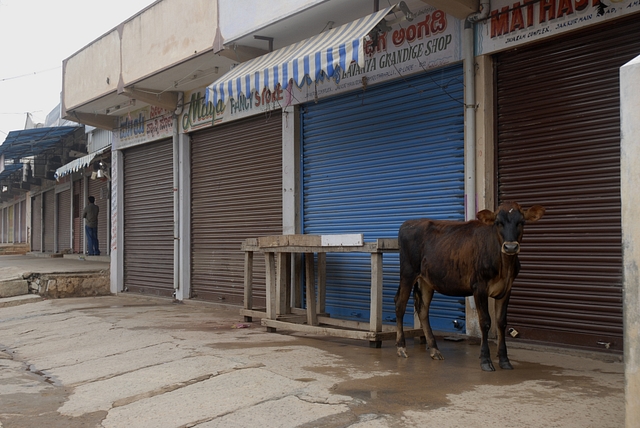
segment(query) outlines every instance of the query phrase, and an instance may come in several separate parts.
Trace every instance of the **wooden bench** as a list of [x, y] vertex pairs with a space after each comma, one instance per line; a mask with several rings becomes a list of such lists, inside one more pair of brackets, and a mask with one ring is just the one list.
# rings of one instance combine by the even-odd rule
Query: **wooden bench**
[[[373, 242], [363, 242], [362, 234], [349, 235], [283, 235], [246, 239], [241, 248], [245, 253], [244, 292], [244, 307], [240, 312], [248, 322], [254, 317], [261, 317], [261, 324], [273, 333], [278, 329], [345, 338], [367, 340], [372, 347], [381, 347], [381, 340], [390, 340], [396, 337], [395, 326], [382, 325], [383, 253], [398, 252], [397, 239], [378, 239]], [[370, 323], [331, 318], [325, 311], [326, 295], [326, 253], [368, 252], [371, 256], [371, 284]], [[253, 299], [253, 257], [256, 252], [264, 253], [266, 269], [266, 310], [254, 309], [252, 305]], [[292, 299], [292, 291], [299, 290], [299, 284], [292, 283], [291, 266], [292, 260], [296, 254], [304, 254], [305, 265], [306, 309], [301, 308], [300, 299]], [[405, 336], [409, 337], [422, 336], [421, 329], [405, 330]], [[300, 307], [292, 306], [292, 300], [297, 301]], [[313, 256], [317, 254], [317, 267]], [[318, 279], [316, 284], [316, 270]]]

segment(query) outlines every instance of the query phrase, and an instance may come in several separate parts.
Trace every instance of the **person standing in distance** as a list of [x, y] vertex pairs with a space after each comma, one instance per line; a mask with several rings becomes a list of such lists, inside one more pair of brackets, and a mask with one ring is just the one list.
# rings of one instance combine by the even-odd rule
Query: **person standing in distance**
[[98, 222], [99, 207], [94, 204], [95, 200], [94, 196], [89, 196], [88, 199], [89, 204], [84, 208], [83, 217], [85, 220], [85, 229], [87, 240], [87, 255], [100, 255], [99, 245], [97, 232]]

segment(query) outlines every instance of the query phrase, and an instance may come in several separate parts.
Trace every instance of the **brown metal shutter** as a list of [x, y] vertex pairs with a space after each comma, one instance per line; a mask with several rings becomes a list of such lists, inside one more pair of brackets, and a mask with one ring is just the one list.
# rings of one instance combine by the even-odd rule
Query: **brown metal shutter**
[[41, 252], [41, 235], [42, 229], [41, 225], [42, 215], [41, 209], [42, 199], [42, 194], [32, 197], [32, 217], [31, 215], [32, 222], [30, 240], [31, 238], [31, 247], [32, 251], [37, 252]]
[[83, 202], [85, 199], [82, 194], [82, 180], [77, 180], [72, 183], [73, 187], [73, 195], [74, 199], [73, 204], [73, 226], [74, 230], [73, 235], [73, 249], [74, 253], [84, 253], [83, 247], [84, 237], [84, 225], [81, 213], [82, 213]]
[[163, 296], [171, 296], [173, 292], [173, 247], [174, 243], [173, 226], [173, 157], [172, 140], [168, 139], [124, 150], [124, 285], [128, 291]]
[[619, 135], [619, 67], [640, 53], [640, 20], [636, 17], [593, 28], [539, 44], [499, 54], [496, 58], [498, 118], [498, 179], [500, 200], [515, 200], [525, 207], [539, 203], [547, 208], [545, 218], [526, 227], [521, 253], [522, 271], [515, 283], [508, 314], [509, 325], [519, 331], [522, 339], [617, 351], [622, 351], [622, 270]]
[[2, 208], [1, 219], [2, 220], [1, 233], [0, 242], [5, 243], [9, 242], [8, 241], [8, 208]]
[[21, 201], [19, 205], [20, 206], [19, 227], [18, 238], [15, 242], [23, 243], [27, 243], [26, 228], [26, 211], [27, 203], [26, 199]]
[[[191, 238], [192, 252], [191, 283], [192, 297], [207, 300], [239, 305], [243, 303], [244, 267], [244, 254], [240, 249], [244, 239], [282, 233], [282, 116], [280, 112], [274, 112], [267, 118], [260, 116], [213, 128], [192, 135]], [[265, 305], [265, 279], [264, 258], [257, 255], [254, 260], [255, 307]]]
[[55, 249], [54, 241], [55, 237], [55, 190], [53, 189], [43, 193], [44, 199], [44, 245], [43, 252], [49, 252], [53, 253]]
[[101, 255], [108, 255], [109, 242], [108, 238], [109, 234], [109, 200], [110, 196], [109, 191], [109, 182], [105, 179], [88, 179], [88, 186], [89, 196], [93, 195], [95, 198], [95, 204], [99, 207], [98, 224], [98, 234], [99, 248]]
[[71, 249], [71, 188], [58, 193], [58, 251], [61, 252], [65, 250]]

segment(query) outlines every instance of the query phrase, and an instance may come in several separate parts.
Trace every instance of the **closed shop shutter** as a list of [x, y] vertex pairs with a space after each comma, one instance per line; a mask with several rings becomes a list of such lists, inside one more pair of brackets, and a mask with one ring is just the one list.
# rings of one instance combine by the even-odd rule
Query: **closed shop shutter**
[[32, 214], [31, 219], [32, 223], [31, 230], [31, 247], [32, 251], [37, 252], [41, 252], [41, 235], [42, 229], [41, 225], [42, 219], [42, 213], [41, 209], [42, 203], [42, 193], [32, 198]]
[[8, 216], [7, 221], [7, 225], [9, 229], [9, 234], [8, 238], [9, 238], [8, 242], [13, 243], [15, 242], [15, 226], [14, 222], [15, 214], [15, 207], [18, 205], [12, 205], [9, 207], [7, 207], [7, 212]]
[[[238, 305], [242, 304], [244, 295], [244, 253], [240, 250], [243, 240], [261, 236], [282, 234], [282, 115], [280, 111], [273, 111], [266, 117], [262, 115], [192, 134], [191, 233], [192, 254], [191, 279], [192, 297], [212, 301], [219, 301]], [[265, 280], [264, 257], [254, 257], [254, 307], [265, 306]]]
[[8, 208], [2, 208], [1, 215], [1, 219], [2, 223], [0, 237], [0, 242], [5, 243], [7, 243], [8, 237]]
[[58, 252], [60, 252], [71, 249], [71, 188], [58, 193]]
[[523, 268], [515, 283], [508, 314], [509, 325], [519, 331], [521, 338], [591, 348], [622, 350], [622, 271], [620, 174], [619, 67], [640, 53], [640, 20], [636, 17], [575, 33], [549, 42], [502, 53], [496, 57], [498, 117], [498, 170], [499, 200], [516, 200], [524, 207], [539, 203], [547, 208], [546, 216], [537, 223], [527, 226], [520, 256]]
[[27, 200], [21, 201], [21, 238], [20, 242], [22, 243], [26, 243], [28, 238], [27, 225]]
[[83, 209], [85, 199], [82, 194], [82, 180], [77, 180], [72, 183], [73, 187], [73, 226], [74, 230], [73, 235], [73, 253], [84, 253], [83, 246], [84, 238], [84, 225], [81, 213]]
[[55, 190], [53, 189], [43, 193], [44, 203], [44, 245], [43, 252], [55, 252], [55, 247], [54, 243], [55, 235]]
[[143, 145], [125, 150], [123, 155], [124, 163], [124, 284], [127, 291], [169, 297], [173, 292], [173, 244], [173, 156], [172, 143], [170, 139]]
[[[303, 145], [303, 227], [306, 234], [364, 233], [365, 242], [378, 238], [396, 238], [400, 225], [407, 219], [425, 217], [436, 219], [464, 220], [463, 74], [461, 65], [455, 65], [388, 84], [372, 87], [365, 90], [302, 107]], [[334, 254], [327, 254], [327, 311], [335, 317], [359, 320], [369, 320], [370, 284], [370, 258], [368, 254]], [[431, 321], [434, 329], [448, 331], [464, 326], [465, 314], [464, 298], [447, 297], [437, 293], [431, 306]], [[388, 323], [395, 322], [394, 298], [399, 282], [399, 258], [397, 254], [384, 254], [383, 320]], [[414, 325], [410, 307], [403, 322]]]
[[95, 198], [95, 204], [99, 207], [98, 224], [98, 238], [101, 255], [108, 255], [109, 243], [109, 219], [110, 215], [109, 208], [109, 200], [110, 196], [109, 189], [109, 182], [105, 179], [89, 179], [88, 189], [89, 193], [88, 197], [92, 194]]

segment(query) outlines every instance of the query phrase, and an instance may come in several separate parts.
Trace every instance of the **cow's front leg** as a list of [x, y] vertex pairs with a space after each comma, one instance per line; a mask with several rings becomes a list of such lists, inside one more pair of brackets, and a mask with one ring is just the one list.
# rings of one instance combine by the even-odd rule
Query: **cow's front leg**
[[497, 321], [498, 351], [499, 365], [501, 369], [511, 370], [513, 367], [510, 362], [507, 354], [506, 339], [505, 333], [507, 322], [507, 311], [510, 295], [510, 290], [502, 299], [496, 300], [496, 315]]
[[474, 293], [474, 298], [476, 305], [479, 321], [482, 333], [481, 348], [480, 358], [481, 360], [481, 368], [485, 371], [495, 371], [495, 368], [491, 360], [488, 342], [488, 335], [491, 324], [488, 307], [488, 296], [484, 287], [478, 287]]
[[430, 325], [429, 316], [429, 309], [434, 293], [433, 289], [419, 280], [414, 292], [414, 300], [415, 310], [418, 315], [426, 340], [429, 353], [432, 359], [437, 360], [444, 360], [443, 356], [439, 350]]

